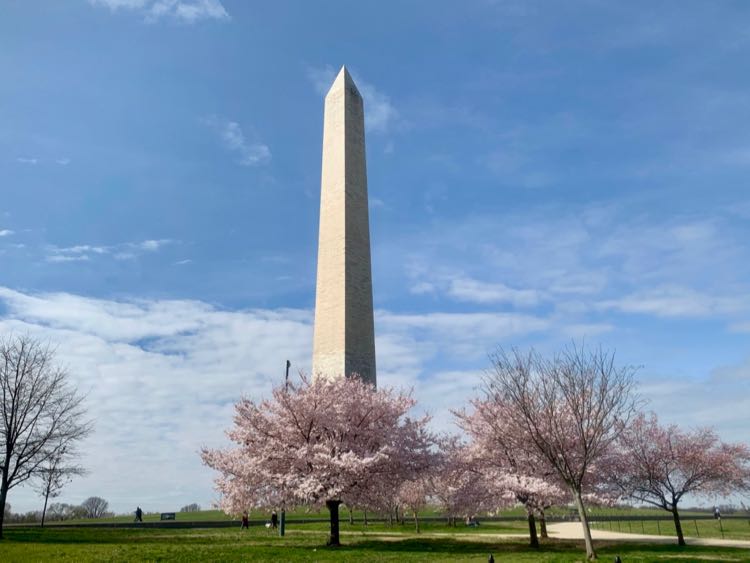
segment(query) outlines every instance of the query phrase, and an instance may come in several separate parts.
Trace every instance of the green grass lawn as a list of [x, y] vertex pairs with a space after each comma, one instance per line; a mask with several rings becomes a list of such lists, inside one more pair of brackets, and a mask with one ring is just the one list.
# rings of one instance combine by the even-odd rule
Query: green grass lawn
[[[731, 519], [725, 518], [720, 521], [712, 519], [706, 520], [681, 520], [683, 533], [686, 537], [719, 538], [745, 540], [750, 540], [750, 519]], [[639, 522], [592, 522], [592, 526], [596, 529], [609, 530], [630, 533], [643, 533], [657, 535], [676, 536], [674, 524], [669, 513], [663, 512], [670, 519], [658, 522], [653, 521]]]
[[[604, 508], [592, 507], [589, 512], [594, 519], [598, 515], [616, 516], [623, 515], [631, 516], [636, 515], [665, 516], [665, 511], [654, 508]], [[230, 520], [234, 519], [239, 521], [239, 515], [228, 515], [219, 510], [205, 510], [194, 512], [176, 512], [176, 521], [192, 521], [196, 522]], [[329, 518], [326, 509], [315, 510], [301, 508], [287, 511], [287, 518]], [[65, 523], [89, 523], [98, 522], [119, 523], [132, 522], [135, 514], [126, 514], [106, 518], [94, 519], [69, 520]], [[505, 510], [497, 514], [498, 516], [509, 517], [525, 518], [525, 509], [519, 506]], [[549, 516], [568, 516], [576, 511], [566, 507], [553, 507], [547, 511]], [[270, 511], [250, 511], [250, 520], [268, 520], [270, 516]], [[420, 512], [420, 517], [432, 517], [439, 518], [443, 515], [436, 509], [429, 508]], [[160, 520], [160, 513], [144, 513], [143, 520], [147, 522]], [[348, 520], [349, 516], [348, 510], [345, 505], [341, 507], [340, 516], [342, 521]], [[363, 512], [355, 509], [354, 514], [355, 519], [359, 521], [363, 520]], [[697, 514], [710, 515], [710, 511], [698, 512], [683, 511], [684, 515]], [[370, 519], [377, 515], [369, 513]]]
[[[67, 529], [11, 528], [5, 530], [5, 539], [0, 542], [0, 562], [52, 560], [57, 561], [298, 561], [486, 561], [489, 553], [493, 553], [497, 561], [515, 561], [568, 562], [584, 560], [582, 542], [546, 540], [539, 551], [527, 549], [525, 540], [497, 538], [493, 533], [516, 530], [513, 526], [506, 530], [505, 523], [478, 529], [452, 528], [435, 524], [426, 527], [424, 533], [417, 535], [411, 532], [408, 526], [379, 526], [365, 530], [363, 526], [342, 524], [342, 547], [334, 549], [324, 547], [327, 536], [326, 525], [316, 523], [291, 527], [284, 539], [260, 526], [244, 531], [237, 529]], [[692, 561], [750, 561], [748, 549], [681, 547], [674, 545], [649, 546], [598, 542], [597, 547], [602, 561], [612, 561], [617, 554], [626, 562], [645, 561], [687, 562]]]

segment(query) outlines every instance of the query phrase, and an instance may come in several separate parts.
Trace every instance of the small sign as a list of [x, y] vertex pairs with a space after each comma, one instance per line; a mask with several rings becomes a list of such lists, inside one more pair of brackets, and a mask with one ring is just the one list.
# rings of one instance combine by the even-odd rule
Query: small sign
[[176, 513], [172, 512], [168, 512], [170, 513], [161, 513], [160, 518], [162, 521], [169, 520], [175, 520], [176, 518]]

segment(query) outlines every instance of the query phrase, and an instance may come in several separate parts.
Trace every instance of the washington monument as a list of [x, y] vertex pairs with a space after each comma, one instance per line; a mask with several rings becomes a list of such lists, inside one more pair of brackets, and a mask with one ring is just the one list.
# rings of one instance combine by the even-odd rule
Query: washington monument
[[365, 148], [364, 113], [363, 100], [346, 67], [342, 67], [325, 98], [319, 239], [313, 353], [313, 377], [333, 378], [358, 374], [364, 381], [376, 384], [373, 306]]

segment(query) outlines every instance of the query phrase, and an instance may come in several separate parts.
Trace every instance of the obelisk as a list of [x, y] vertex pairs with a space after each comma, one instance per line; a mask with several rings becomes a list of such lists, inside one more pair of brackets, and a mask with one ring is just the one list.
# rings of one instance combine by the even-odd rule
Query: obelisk
[[376, 385], [376, 376], [373, 307], [365, 146], [364, 113], [363, 100], [346, 67], [342, 67], [325, 98], [319, 237], [313, 353], [313, 377], [337, 378], [357, 375], [365, 381]]

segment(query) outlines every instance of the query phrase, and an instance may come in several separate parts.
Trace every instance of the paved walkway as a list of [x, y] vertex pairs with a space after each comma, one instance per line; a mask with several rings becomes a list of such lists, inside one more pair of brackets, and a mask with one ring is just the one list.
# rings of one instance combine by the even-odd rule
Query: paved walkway
[[[591, 529], [593, 540], [607, 540], [658, 543], [676, 543], [676, 537], [631, 533], [626, 533], [595, 529]], [[548, 523], [547, 527], [549, 536], [563, 539], [570, 539], [583, 540], [583, 530], [580, 522], [566, 522], [564, 523]], [[735, 540], [712, 538], [697, 538], [686, 536], [685, 540], [688, 545], [703, 546], [750, 548], [750, 541], [744, 540]]]

